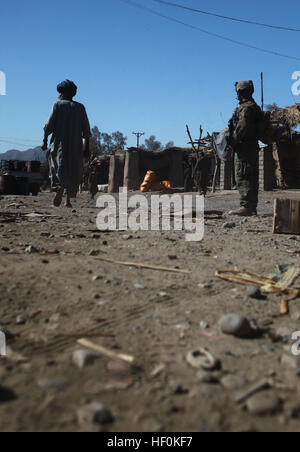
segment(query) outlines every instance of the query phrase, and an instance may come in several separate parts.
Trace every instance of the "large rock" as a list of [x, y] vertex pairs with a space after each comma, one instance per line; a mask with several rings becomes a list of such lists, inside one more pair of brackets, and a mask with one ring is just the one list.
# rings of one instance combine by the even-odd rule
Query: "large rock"
[[17, 398], [15, 393], [12, 389], [2, 386], [0, 386], [0, 403], [4, 403], [12, 401], [16, 399]]
[[93, 352], [83, 349], [79, 349], [73, 352], [72, 361], [79, 369], [82, 369], [89, 365], [94, 364], [95, 360], [99, 359], [99, 355]]
[[228, 314], [221, 318], [220, 323], [219, 321], [221, 331], [225, 334], [230, 335], [241, 338], [249, 337], [252, 333], [252, 329], [249, 321], [244, 317], [238, 314]]
[[248, 400], [247, 404], [247, 408], [251, 414], [262, 416], [274, 414], [281, 410], [281, 401], [277, 395], [277, 394], [271, 391], [266, 391], [252, 397], [252, 398]]

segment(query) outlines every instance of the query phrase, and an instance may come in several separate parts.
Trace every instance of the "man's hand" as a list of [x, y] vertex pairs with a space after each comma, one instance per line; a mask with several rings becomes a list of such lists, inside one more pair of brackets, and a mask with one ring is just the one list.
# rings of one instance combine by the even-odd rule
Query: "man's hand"
[[42, 150], [46, 151], [48, 148], [48, 137], [45, 137], [43, 143], [42, 147], [41, 145], [42, 149]]

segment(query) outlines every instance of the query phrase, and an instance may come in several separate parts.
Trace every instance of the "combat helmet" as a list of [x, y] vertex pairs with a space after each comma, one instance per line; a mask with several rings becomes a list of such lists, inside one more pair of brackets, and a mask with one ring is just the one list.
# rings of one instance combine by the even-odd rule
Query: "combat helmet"
[[252, 80], [248, 80], [250, 81], [246, 81], [236, 82], [235, 87], [236, 91], [239, 97], [241, 95], [242, 97], [249, 98], [254, 94], [254, 85]]

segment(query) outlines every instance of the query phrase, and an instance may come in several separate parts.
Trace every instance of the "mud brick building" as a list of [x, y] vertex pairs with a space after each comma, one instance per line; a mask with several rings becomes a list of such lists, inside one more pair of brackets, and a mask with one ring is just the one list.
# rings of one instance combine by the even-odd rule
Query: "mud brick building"
[[109, 180], [109, 184], [108, 193], [117, 193], [122, 186], [132, 191], [139, 190], [141, 184], [144, 179], [146, 172], [150, 170], [155, 172], [159, 180], [166, 180], [171, 181], [174, 187], [183, 187], [184, 183], [183, 168], [183, 150], [180, 148], [170, 148], [165, 150], [152, 152], [134, 148], [132, 148], [125, 152], [117, 153], [111, 157], [110, 163]]
[[[292, 189], [300, 189], [300, 133], [294, 132], [292, 136], [292, 140], [288, 142], [277, 143], [267, 146], [261, 147], [259, 158], [259, 186], [261, 191], [271, 191], [276, 188], [281, 189], [289, 188]], [[231, 190], [233, 187], [233, 174], [234, 170], [232, 161], [221, 162], [220, 179], [220, 190]]]

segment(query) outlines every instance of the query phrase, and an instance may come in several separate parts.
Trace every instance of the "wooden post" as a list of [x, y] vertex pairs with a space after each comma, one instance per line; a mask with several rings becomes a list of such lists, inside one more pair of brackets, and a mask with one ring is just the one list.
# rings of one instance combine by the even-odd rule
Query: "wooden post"
[[262, 71], [261, 73], [261, 101], [262, 99], [261, 106], [263, 112], [264, 110], [264, 75]]
[[220, 168], [221, 161], [220, 160], [217, 156], [218, 155], [215, 155], [216, 159], [216, 164], [214, 176], [213, 180], [212, 191], [214, 194], [216, 191], [216, 186], [217, 178]]
[[296, 234], [300, 234], [300, 201], [287, 199], [276, 199], [274, 205], [274, 215], [273, 234], [288, 234], [292, 235]]

